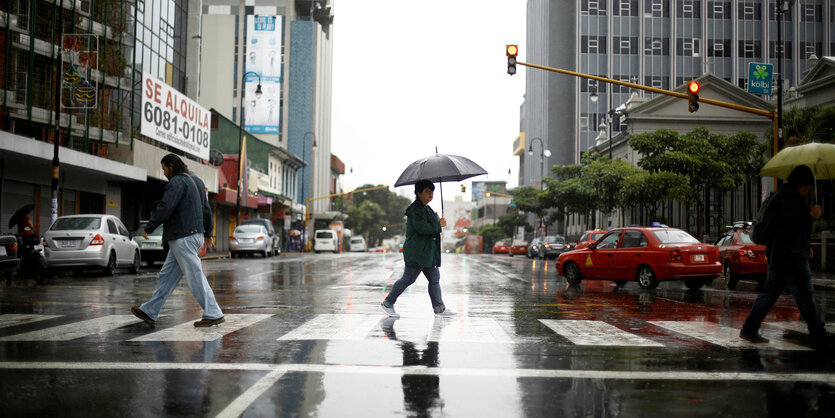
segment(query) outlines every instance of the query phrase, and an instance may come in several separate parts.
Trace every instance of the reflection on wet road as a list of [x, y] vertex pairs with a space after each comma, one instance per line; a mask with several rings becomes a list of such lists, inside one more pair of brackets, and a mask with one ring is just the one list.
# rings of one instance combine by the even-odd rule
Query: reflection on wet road
[[[404, 269], [400, 254], [305, 255], [209, 261], [203, 265], [228, 320], [220, 326], [196, 330], [191, 324], [201, 314], [184, 283], [173, 293], [154, 328], [129, 315], [128, 307], [149, 298], [155, 283], [155, 271], [112, 277], [59, 277], [46, 286], [15, 285], [1, 288], [0, 311], [0, 406], [11, 416], [91, 411], [93, 398], [98, 415], [296, 416], [562, 416], [652, 415], [662, 409], [667, 415], [752, 416], [790, 412], [824, 415], [835, 399], [834, 357], [810, 351], [805, 327], [789, 296], [784, 296], [766, 320], [762, 333], [773, 341], [765, 345], [750, 344], [735, 337], [756, 295], [752, 289], [725, 290], [719, 285], [692, 292], [679, 282], [664, 282], [657, 290], [643, 291], [633, 282], [620, 289], [608, 281], [584, 282], [577, 288], [567, 288], [550, 262], [489, 255], [444, 255], [440, 274], [445, 303], [459, 315], [452, 318], [434, 318], [423, 277], [401, 296], [396, 307], [402, 318], [389, 320], [376, 307]], [[825, 321], [835, 323], [835, 298], [824, 291], [816, 296]]]

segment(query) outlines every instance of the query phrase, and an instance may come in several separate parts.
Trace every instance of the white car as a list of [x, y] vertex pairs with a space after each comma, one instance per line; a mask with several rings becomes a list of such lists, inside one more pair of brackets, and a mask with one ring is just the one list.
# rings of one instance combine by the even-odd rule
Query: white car
[[273, 253], [272, 243], [272, 239], [264, 226], [259, 224], [242, 224], [237, 227], [230, 238], [230, 253], [233, 258], [242, 254], [248, 254], [261, 253], [265, 258]]
[[44, 235], [45, 256], [48, 268], [70, 268], [101, 267], [107, 276], [112, 276], [118, 267], [129, 267], [131, 273], [135, 274], [139, 271], [141, 259], [139, 248], [122, 222], [116, 216], [99, 214], [63, 216], [57, 218]]
[[349, 247], [351, 252], [362, 252], [367, 251], [367, 246], [365, 241], [362, 236], [351, 237], [351, 239], [349, 242]]
[[318, 253], [324, 251], [329, 251], [336, 253], [339, 251], [338, 236], [336, 231], [328, 229], [326, 230], [316, 230], [314, 236], [314, 252]]

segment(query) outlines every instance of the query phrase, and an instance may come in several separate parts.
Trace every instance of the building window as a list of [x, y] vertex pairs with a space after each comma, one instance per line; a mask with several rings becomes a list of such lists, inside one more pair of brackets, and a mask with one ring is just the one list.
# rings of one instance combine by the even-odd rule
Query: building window
[[665, 55], [663, 56], [669, 55], [669, 42], [668, 38], [645, 38], [645, 54], [658, 56]]
[[596, 16], [602, 16], [606, 15], [607, 4], [607, 0], [584, 0], [581, 5], [581, 14]]
[[[589, 92], [593, 91], [596, 85], [596, 90], [598, 94], [607, 92], [607, 87], [609, 83], [598, 83], [597, 80], [589, 79], [584, 79], [584, 81], [580, 83], [581, 92]], [[608, 77], [604, 74], [593, 74], [599, 77]]]
[[668, 0], [644, 0], [645, 10], [645, 17], [669, 17], [669, 4]]
[[588, 131], [589, 129], [589, 118], [585, 112], [580, 118], [580, 131]]
[[708, 41], [708, 48], [707, 55], [713, 57], [731, 57], [731, 41], [727, 39], [721, 40], [712, 39]]
[[741, 2], [738, 6], [738, 14], [741, 20], [762, 20], [762, 3], [758, 1], [753, 2], [749, 1]]
[[[777, 58], [777, 55], [780, 50], [779, 44], [775, 41], [769, 41], [769, 58]], [[792, 41], [783, 41], [782, 55], [784, 58], [791, 57], [792, 53]]]
[[603, 36], [582, 36], [581, 41], [581, 53], [598, 54], [606, 54], [606, 38]]
[[613, 38], [613, 42], [614, 48], [613, 53], [618, 54], [637, 54], [638, 52], [637, 38], [633, 37], [617, 37], [617, 36]]
[[761, 41], [743, 40], [739, 40], [739, 49], [741, 57], [750, 58], [756, 58], [762, 56], [761, 51]]
[[661, 76], [646, 76], [644, 80], [644, 85], [648, 85], [655, 88], [659, 88], [666, 89], [669, 82], [669, 78]]
[[683, 18], [700, 18], [700, 12], [701, 10], [700, 1], [696, 0], [685, 0], [679, 3], [678, 16], [676, 17]]
[[821, 5], [811, 4], [806, 3], [802, 5], [803, 9], [801, 16], [801, 20], [805, 22], [822, 22], [822, 10]]
[[700, 56], [700, 39], [696, 38], [692, 39], [684, 39], [678, 38], [678, 51], [677, 55], [686, 57], [691, 56], [696, 57]]
[[638, 7], [637, 6], [637, 0], [618, 0], [618, 4], [614, 11], [614, 16], [637, 16]]
[[[800, 42], [799, 46], [801, 54], [801, 59], [807, 59], [813, 54], [821, 58], [822, 52], [822, 43], [818, 42]], [[788, 56], [787, 54], [783, 56]]]

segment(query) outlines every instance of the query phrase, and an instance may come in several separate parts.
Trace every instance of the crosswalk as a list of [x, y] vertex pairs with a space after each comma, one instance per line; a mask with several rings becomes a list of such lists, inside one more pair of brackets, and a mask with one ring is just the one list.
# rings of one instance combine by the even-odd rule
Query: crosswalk
[[[781, 339], [785, 331], [807, 333], [804, 322], [781, 322], [765, 323], [763, 333], [771, 339], [770, 344], [754, 344], [738, 338], [738, 328], [706, 321], [648, 321], [645, 327], [623, 329], [613, 324], [598, 320], [570, 320], [538, 319], [544, 327], [542, 333], [532, 338], [549, 338], [548, 333], [556, 334], [575, 346], [614, 347], [642, 347], [651, 348], [680, 347], [696, 340], [700, 344], [710, 344], [732, 349], [765, 349], [785, 351], [807, 351], [809, 347]], [[531, 340], [532, 336], [513, 336], [495, 318], [463, 316], [453, 318], [407, 317], [395, 320], [376, 314], [319, 314], [278, 337], [275, 341], [339, 340], [354, 341], [379, 339], [455, 343], [511, 344]], [[269, 314], [227, 314], [225, 323], [215, 327], [195, 328], [190, 321], [164, 326], [149, 328], [132, 315], [111, 315], [65, 323], [66, 318], [58, 315], [18, 314], [2, 314], [0, 318], [0, 342], [24, 341], [68, 341], [103, 335], [124, 328], [121, 332], [130, 342], [149, 342], [214, 341], [244, 329], [262, 324], [275, 315]], [[16, 332], [14, 327], [35, 329]], [[829, 331], [835, 330], [835, 324], [826, 324]], [[263, 333], [255, 332], [256, 338]]]

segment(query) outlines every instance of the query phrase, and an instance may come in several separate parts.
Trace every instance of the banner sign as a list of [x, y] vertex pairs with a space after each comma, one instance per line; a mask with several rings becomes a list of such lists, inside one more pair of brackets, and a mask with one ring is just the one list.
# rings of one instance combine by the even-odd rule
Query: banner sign
[[[283, 16], [261, 16], [247, 15], [247, 58], [245, 62], [245, 128], [248, 132], [257, 133], [280, 134], [280, 100], [282, 76], [282, 44]], [[260, 80], [262, 88], [262, 96], [257, 99], [255, 93]]]
[[97, 83], [90, 80], [90, 71], [98, 69], [98, 42], [97, 35], [87, 34], [64, 34], [62, 39], [61, 86], [61, 107], [67, 109], [95, 109], [97, 105]]
[[772, 85], [773, 65], [771, 64], [759, 63], [749, 62], [748, 81], [748, 92], [756, 94], [764, 94], [768, 95], [772, 94]]
[[210, 112], [180, 92], [148, 73], [143, 73], [142, 91], [141, 126], [141, 134], [181, 150], [205, 160], [209, 160], [210, 144]]

